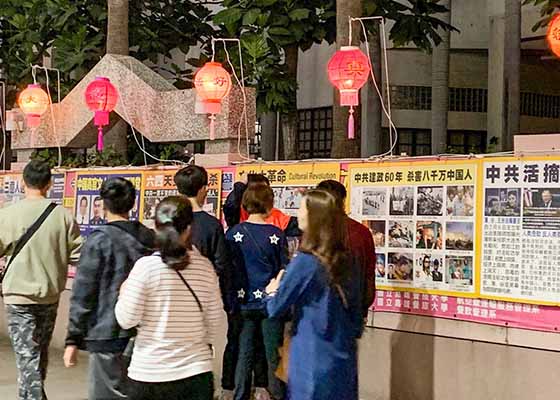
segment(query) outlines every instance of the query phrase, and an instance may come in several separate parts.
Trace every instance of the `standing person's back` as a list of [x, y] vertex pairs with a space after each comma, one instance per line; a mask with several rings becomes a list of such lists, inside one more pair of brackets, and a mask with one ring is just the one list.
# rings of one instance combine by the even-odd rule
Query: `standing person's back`
[[291, 342], [288, 375], [288, 395], [291, 400], [358, 400], [357, 338], [361, 335], [362, 325], [359, 298], [352, 295], [353, 288], [348, 287], [352, 280], [351, 258], [345, 237], [344, 214], [337, 204], [334, 196], [323, 190], [312, 190], [305, 196], [298, 214], [299, 225], [304, 232], [300, 251], [290, 264], [283, 279], [273, 281], [267, 289], [267, 309], [270, 317], [280, 317], [292, 311], [294, 315], [294, 335]]
[[130, 398], [134, 400], [182, 400], [186, 396], [193, 400], [212, 400], [213, 392], [212, 360], [213, 356], [211, 347], [216, 337], [222, 307], [217, 277], [210, 262], [195, 249], [190, 249], [190, 226], [192, 222], [192, 207], [185, 197], [168, 197], [160, 203], [156, 211], [156, 239], [160, 252], [138, 260], [128, 279], [123, 285], [115, 310], [116, 317], [123, 330], [137, 327], [138, 333], [128, 374], [132, 381]]
[[[60, 295], [65, 288], [69, 263], [77, 262], [82, 241], [78, 227], [70, 213], [62, 207], [56, 206], [52, 211], [11, 262], [2, 283], [2, 288], [7, 315], [9, 335], [15, 352], [18, 369], [19, 400], [40, 400], [46, 398], [43, 385], [48, 365], [48, 349], [55, 323]], [[51, 183], [51, 173], [48, 164], [33, 160], [25, 168], [23, 175], [26, 193], [26, 198], [20, 202], [0, 211], [0, 253], [11, 257], [17, 242], [28, 229], [38, 220], [52, 202], [45, 198]]]
[[134, 335], [134, 331], [121, 329], [116, 320], [114, 313], [120, 287], [127, 278], [135, 263], [138, 259], [151, 253], [155, 245], [155, 233], [136, 221], [129, 221], [128, 216], [135, 203], [136, 191], [132, 183], [122, 178], [111, 178], [103, 183], [100, 192], [100, 199], [104, 202], [109, 224], [97, 228], [90, 234], [83, 248], [73, 287], [69, 315], [68, 332], [66, 340], [65, 365], [69, 367], [76, 365], [78, 348], [89, 351], [89, 399], [126, 399], [126, 369], [124, 353], [130, 339]]

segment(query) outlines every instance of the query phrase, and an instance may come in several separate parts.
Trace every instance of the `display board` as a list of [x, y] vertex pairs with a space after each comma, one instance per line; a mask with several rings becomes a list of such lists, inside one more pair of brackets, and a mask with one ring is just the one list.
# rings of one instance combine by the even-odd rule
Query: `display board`
[[142, 173], [125, 170], [112, 170], [110, 171], [102, 171], [78, 172], [76, 178], [76, 190], [75, 217], [77, 222], [80, 227], [80, 232], [85, 236], [89, 235], [96, 227], [106, 223], [105, 211], [99, 193], [102, 183], [106, 180], [112, 177], [121, 177], [131, 181], [134, 185], [136, 189], [136, 198], [134, 207], [130, 214], [130, 220], [139, 220], [140, 195], [142, 184]]
[[[146, 226], [153, 228], [155, 224], [154, 220], [156, 208], [160, 201], [166, 197], [178, 194], [177, 188], [174, 181], [174, 177], [177, 171], [176, 169], [169, 169], [165, 170], [159, 170], [147, 171], [143, 173], [141, 220]], [[220, 201], [221, 197], [222, 171], [218, 169], [207, 169], [208, 177], [208, 191], [205, 205], [202, 207], [205, 211], [219, 219], [221, 207]]]
[[351, 216], [360, 221], [370, 229], [376, 246], [377, 260], [376, 272], [378, 286], [382, 288], [397, 288], [410, 291], [421, 290], [430, 293], [465, 295], [475, 295], [476, 268], [475, 245], [477, 238], [476, 230], [477, 162], [456, 162], [434, 163], [362, 164], [350, 166], [350, 206]]
[[305, 191], [316, 186], [321, 181], [330, 179], [339, 181], [340, 177], [340, 163], [308, 163], [303, 162], [291, 164], [254, 164], [238, 166], [236, 171], [237, 181], [246, 181], [247, 174], [264, 174], [269, 180], [274, 192], [275, 203], [274, 206], [289, 215], [295, 216], [300, 206], [302, 197]]
[[24, 183], [22, 174], [5, 174], [3, 176], [0, 197], [0, 208], [4, 208], [21, 200], [25, 197]]
[[480, 296], [500, 299], [533, 302], [543, 304], [560, 304], [560, 268], [558, 262], [560, 258], [560, 159], [513, 159], [503, 160], [489, 160], [484, 162], [484, 214], [482, 228], [482, 259]]

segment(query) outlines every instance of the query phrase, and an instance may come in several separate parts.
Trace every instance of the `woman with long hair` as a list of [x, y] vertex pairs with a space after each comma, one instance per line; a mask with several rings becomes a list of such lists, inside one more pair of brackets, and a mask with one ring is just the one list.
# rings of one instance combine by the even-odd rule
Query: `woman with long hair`
[[357, 339], [361, 333], [363, 324], [359, 293], [351, 288], [354, 270], [348, 248], [343, 212], [338, 205], [334, 196], [324, 190], [311, 190], [305, 196], [298, 214], [299, 227], [304, 231], [299, 253], [288, 266], [285, 276], [273, 281], [267, 288], [268, 297], [267, 308], [270, 317], [278, 317], [293, 311], [294, 334], [291, 343], [288, 373], [288, 397], [292, 400], [358, 400]]
[[123, 286], [115, 310], [117, 321], [123, 329], [137, 328], [138, 333], [129, 371], [131, 382], [129, 398], [133, 400], [178, 400], [188, 398], [192, 400], [213, 400], [213, 383], [212, 366], [213, 352], [212, 345], [216, 336], [221, 316], [222, 304], [218, 279], [210, 262], [199, 253], [190, 243], [191, 232], [190, 227], [193, 220], [192, 206], [187, 198], [173, 196], [165, 199], [157, 206], [155, 219], [156, 229], [156, 242], [159, 252], [138, 261]]

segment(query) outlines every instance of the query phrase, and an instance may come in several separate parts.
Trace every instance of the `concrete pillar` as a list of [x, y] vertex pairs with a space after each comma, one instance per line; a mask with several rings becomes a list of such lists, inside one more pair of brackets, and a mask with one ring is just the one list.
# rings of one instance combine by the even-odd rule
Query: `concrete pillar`
[[520, 32], [521, 26], [520, 2], [516, 0], [488, 0], [488, 6], [490, 25], [488, 53], [488, 102], [487, 125], [487, 138], [489, 142], [495, 137], [498, 143], [495, 151], [507, 151], [513, 149], [513, 135], [519, 132], [520, 96], [519, 82], [520, 76]]
[[[432, 136], [432, 154], [441, 154], [446, 152], [447, 146], [448, 113], [449, 105], [449, 68], [450, 32], [441, 30], [439, 31], [442, 41], [438, 46], [434, 47], [432, 55], [432, 97], [431, 114]], [[443, 0], [439, 4], [448, 8], [450, 11], [440, 15], [439, 18], [448, 24], [451, 24], [451, 8], [452, 4], [451, 0]]]

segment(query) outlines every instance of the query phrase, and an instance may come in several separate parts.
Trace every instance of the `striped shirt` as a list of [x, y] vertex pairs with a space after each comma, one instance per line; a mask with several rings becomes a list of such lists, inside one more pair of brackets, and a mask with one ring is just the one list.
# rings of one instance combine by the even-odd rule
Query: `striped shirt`
[[115, 309], [116, 318], [123, 329], [137, 327], [138, 331], [128, 376], [135, 381], [146, 382], [169, 382], [183, 379], [203, 373], [212, 371], [212, 351], [209, 345], [214, 342], [222, 313], [222, 303], [217, 277], [210, 262], [195, 249], [189, 252], [190, 264], [186, 269], [180, 272], [196, 294], [203, 308], [201, 312], [196, 300], [175, 271], [167, 266], [158, 254], [140, 259], [135, 265], [121, 293]]

